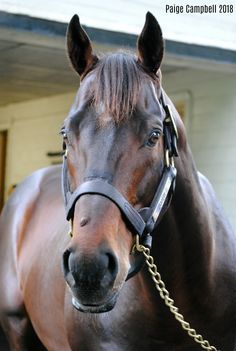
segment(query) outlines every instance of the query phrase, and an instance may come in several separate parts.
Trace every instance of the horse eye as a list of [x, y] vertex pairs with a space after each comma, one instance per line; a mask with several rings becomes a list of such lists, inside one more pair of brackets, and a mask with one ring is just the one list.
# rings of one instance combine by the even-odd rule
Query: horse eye
[[154, 147], [155, 146], [157, 142], [160, 137], [160, 132], [158, 131], [153, 131], [150, 135], [147, 142], [147, 146], [152, 147]]

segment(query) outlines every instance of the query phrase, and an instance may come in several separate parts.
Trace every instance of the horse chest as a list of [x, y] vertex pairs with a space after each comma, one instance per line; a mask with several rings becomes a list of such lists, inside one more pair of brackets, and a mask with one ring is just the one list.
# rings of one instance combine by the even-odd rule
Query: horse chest
[[[99, 350], [102, 351], [135, 351], [140, 350], [144, 351], [157, 350], [159, 351], [184, 350], [183, 343], [180, 348], [177, 348], [173, 341], [171, 343], [172, 333], [168, 327], [165, 331], [165, 327], [149, 316], [149, 317], [140, 311], [133, 311], [127, 306], [126, 311], [120, 308], [112, 312], [94, 316], [79, 314], [78, 316], [77, 322], [73, 324], [73, 329], [77, 331], [76, 333], [72, 331], [69, 336], [72, 351], [82, 350], [91, 351]], [[195, 351], [195, 349], [191, 347], [191, 351]]]
[[[96, 321], [97, 326], [93, 325], [83, 325], [80, 336], [77, 335], [77, 341], [70, 340], [72, 351], [98, 351], [96, 350], [103, 351], [148, 351], [152, 350], [161, 351], [190, 351], [198, 351], [199, 347], [188, 343], [184, 344], [182, 342], [179, 346], [166, 340], [158, 339], [158, 336], [154, 334], [148, 334], [145, 328], [145, 321], [142, 321], [142, 327], [138, 326], [139, 332], [135, 330], [135, 325], [123, 326], [112, 324], [114, 323], [109, 323], [109, 316], [108, 318], [109, 328], [107, 324], [99, 327]], [[143, 332], [139, 331], [143, 328]]]

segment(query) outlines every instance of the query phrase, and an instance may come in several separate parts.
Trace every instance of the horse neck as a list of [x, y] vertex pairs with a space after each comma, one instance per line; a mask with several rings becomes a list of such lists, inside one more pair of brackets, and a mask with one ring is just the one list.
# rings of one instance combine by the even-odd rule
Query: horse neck
[[155, 260], [162, 275], [168, 286], [175, 292], [177, 288], [190, 291], [196, 285], [196, 281], [202, 287], [198, 290], [205, 289], [208, 293], [211, 285], [211, 276], [214, 247], [214, 240], [211, 220], [198, 175], [189, 147], [186, 145], [185, 150], [180, 152], [180, 156], [176, 163], [178, 173], [177, 176], [176, 189], [170, 207], [166, 213], [153, 236], [153, 248], [152, 252]]

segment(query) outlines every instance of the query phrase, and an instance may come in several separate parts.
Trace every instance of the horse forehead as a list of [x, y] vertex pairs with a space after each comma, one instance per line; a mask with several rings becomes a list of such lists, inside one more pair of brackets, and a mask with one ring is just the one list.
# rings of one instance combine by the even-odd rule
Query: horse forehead
[[81, 109], [81, 105], [82, 106], [91, 99], [91, 87], [95, 79], [96, 78], [92, 75], [90, 74], [84, 78], [80, 83], [80, 85], [75, 97], [75, 98], [70, 110], [69, 115], [73, 115], [77, 110]]
[[[97, 145], [101, 147], [104, 151], [104, 153], [108, 153], [112, 150], [114, 150], [118, 153], [122, 151], [127, 145], [132, 144], [132, 140], [135, 135], [132, 125], [129, 121], [121, 126], [117, 125], [111, 117], [111, 120], [108, 120], [106, 125], [94, 129], [94, 133], [95, 139], [93, 139], [97, 141]], [[90, 127], [93, 128], [93, 126]]]

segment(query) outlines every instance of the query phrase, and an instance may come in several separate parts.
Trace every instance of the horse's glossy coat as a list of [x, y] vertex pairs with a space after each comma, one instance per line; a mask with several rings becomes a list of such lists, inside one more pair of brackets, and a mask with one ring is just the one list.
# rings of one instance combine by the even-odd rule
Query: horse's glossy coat
[[[200, 349], [181, 329], [160, 299], [146, 268], [129, 280], [125, 282], [129, 269], [134, 236], [115, 204], [101, 196], [95, 195], [82, 196], [76, 203], [73, 222], [73, 238], [69, 238], [61, 190], [61, 167], [52, 167], [36, 172], [19, 185], [3, 210], [0, 225], [0, 315], [2, 325], [8, 337], [12, 351], [46, 350], [55, 351], [114, 351], [155, 350], [196, 351]], [[163, 53], [163, 42], [160, 28], [153, 16], [148, 14], [144, 28], [138, 40], [138, 62], [130, 55], [118, 53], [99, 60], [92, 53], [91, 43], [80, 25], [77, 17], [72, 18], [68, 31], [68, 51], [73, 66], [83, 78], [77, 97], [65, 124], [64, 142], [68, 152], [68, 169], [70, 185], [73, 190], [85, 180], [99, 177], [111, 183], [138, 209], [149, 204], [159, 181], [163, 167], [163, 146], [162, 125], [164, 114], [159, 101], [161, 89], [161, 77], [159, 69]], [[179, 158], [175, 160], [178, 173], [175, 194], [170, 206], [153, 235], [153, 255], [164, 280], [179, 309], [192, 326], [221, 351], [236, 351], [236, 309], [235, 305], [236, 283], [236, 239], [222, 212], [209, 182], [197, 172], [187, 143], [184, 127], [177, 112], [165, 94], [171, 106], [178, 127], [179, 139]], [[77, 311], [71, 304], [72, 294], [85, 313]], [[69, 287], [64, 281], [61, 265], [65, 275], [70, 274]], [[159, 131], [160, 137], [153, 138], [153, 131]]]

